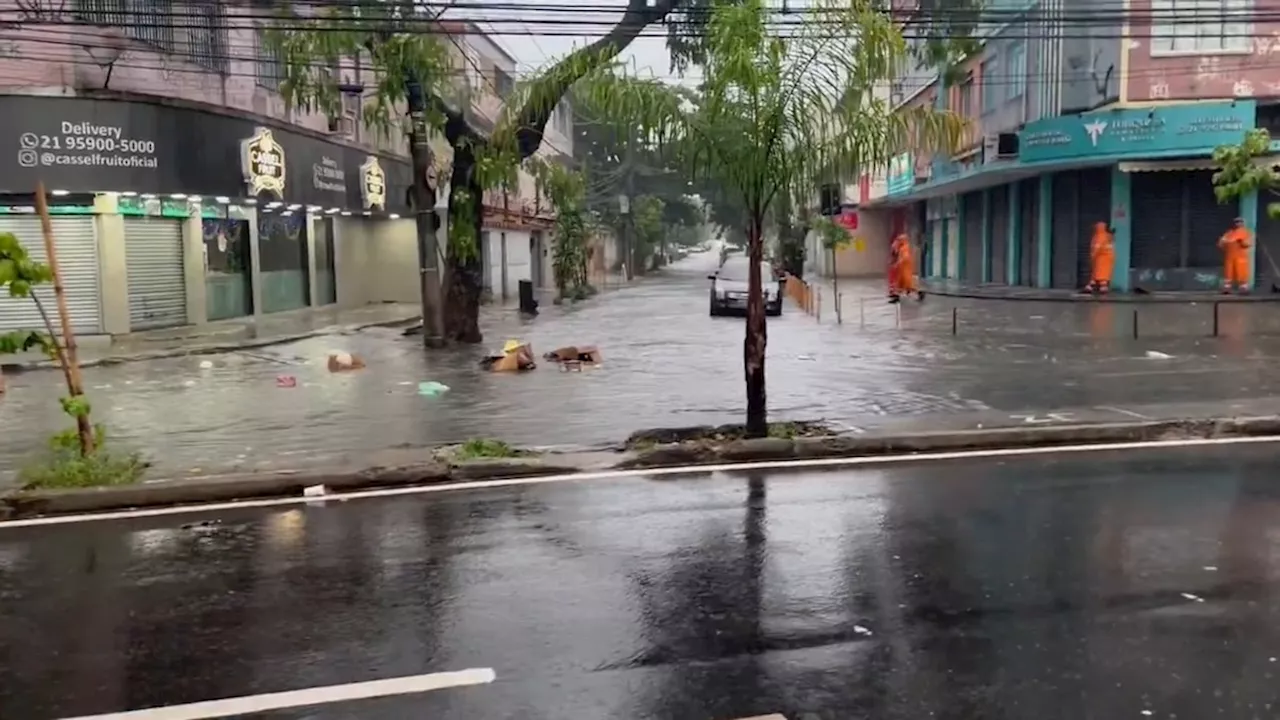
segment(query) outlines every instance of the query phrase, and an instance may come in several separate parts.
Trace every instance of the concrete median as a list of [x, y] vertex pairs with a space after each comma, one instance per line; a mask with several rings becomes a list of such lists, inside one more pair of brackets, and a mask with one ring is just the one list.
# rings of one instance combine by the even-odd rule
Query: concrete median
[[598, 459], [552, 453], [531, 457], [471, 460], [448, 463], [435, 461], [399, 467], [379, 467], [337, 472], [306, 471], [154, 481], [136, 485], [68, 490], [16, 491], [0, 497], [0, 518], [9, 520], [42, 516], [204, 504], [266, 498], [301, 497], [309, 487], [324, 486], [327, 498], [358, 490], [521, 478], [597, 471], [607, 467], [616, 471], [753, 462], [922, 455], [932, 453], [1133, 443], [1217, 438], [1280, 437], [1280, 416], [1254, 417], [1177, 419], [1135, 422], [1005, 427], [951, 431], [783, 438], [686, 440], [651, 445], [655, 438], [691, 437], [689, 430], [644, 432], [646, 447], [616, 453], [617, 462], [601, 464]]

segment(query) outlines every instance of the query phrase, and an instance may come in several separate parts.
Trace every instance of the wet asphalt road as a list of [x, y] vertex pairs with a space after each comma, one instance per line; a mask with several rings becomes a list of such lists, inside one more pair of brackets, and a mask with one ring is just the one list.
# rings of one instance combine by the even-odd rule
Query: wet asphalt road
[[[378, 452], [492, 437], [523, 445], [588, 447], [618, 442], [637, 429], [740, 422], [744, 408], [741, 352], [743, 327], [741, 319], [707, 317], [707, 272], [715, 267], [715, 255], [692, 256], [663, 275], [567, 309], [548, 306], [542, 317], [523, 323], [515, 313], [488, 313], [485, 328], [492, 349], [511, 336], [529, 340], [539, 352], [569, 344], [598, 344], [606, 357], [603, 369], [565, 374], [550, 366], [522, 375], [487, 374], [475, 367], [483, 348], [425, 355], [416, 340], [382, 328], [220, 356], [169, 359], [90, 369], [85, 373], [96, 416], [123, 446], [141, 449], [155, 464], [153, 477], [289, 468], [318, 464], [376, 464]], [[769, 406], [774, 419], [828, 419], [859, 428], [886, 418], [951, 416], [993, 409], [1011, 414], [1106, 406], [1280, 397], [1279, 338], [1243, 336], [1253, 321], [1280, 314], [1280, 303], [1226, 311], [1222, 327], [1233, 336], [1213, 341], [1194, 335], [1125, 340], [1128, 307], [931, 300], [896, 310], [884, 304], [880, 283], [844, 282], [846, 322], [837, 326], [829, 310], [820, 322], [792, 308], [769, 324]], [[0, 485], [49, 434], [66, 424], [57, 407], [60, 378], [55, 372], [14, 375], [0, 409]], [[1203, 322], [1198, 309], [1154, 307], [1148, 325], [1156, 329]], [[323, 360], [331, 349], [356, 352], [370, 364], [363, 372], [328, 374]], [[417, 395], [419, 381], [438, 380], [453, 389], [439, 398]], [[950, 335], [951, 307], [960, 307], [960, 334]], [[277, 388], [279, 376], [294, 376], [299, 387]], [[1148, 349], [1173, 355], [1172, 359], [1151, 361]], [[855, 314], [853, 297], [869, 298]]]
[[1273, 558], [1280, 511], [1276, 445], [885, 465], [854, 469], [584, 481], [192, 515], [0, 530], [0, 717], [39, 720], [471, 668], [494, 668], [492, 685], [258, 715], [299, 720], [439, 718], [726, 720], [776, 712], [788, 718], [955, 718], [1263, 718], [1276, 717], [1280, 648], [1280, 568]]

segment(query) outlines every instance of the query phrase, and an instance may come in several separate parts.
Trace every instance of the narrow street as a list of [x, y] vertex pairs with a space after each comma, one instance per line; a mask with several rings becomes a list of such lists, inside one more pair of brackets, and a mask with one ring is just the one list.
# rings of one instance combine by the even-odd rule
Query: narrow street
[[[539, 318], [523, 322], [515, 312], [486, 313], [486, 346], [430, 354], [394, 329], [374, 329], [243, 352], [148, 361], [88, 369], [85, 375], [97, 422], [105, 423], [118, 443], [140, 449], [155, 462], [154, 477], [286, 467], [366, 458], [386, 449], [426, 446], [486, 436], [532, 446], [596, 446], [619, 441], [637, 429], [742, 421], [742, 319], [708, 317], [706, 274], [715, 267], [715, 255], [695, 255], [660, 275], [569, 308], [548, 306]], [[1139, 403], [1219, 402], [1280, 396], [1280, 376], [1272, 371], [1280, 350], [1277, 338], [1241, 341], [1190, 336], [1134, 341], [1110, 336], [1080, 338], [1070, 330], [1090, 308], [1056, 302], [1057, 317], [1035, 304], [950, 301], [941, 297], [902, 306], [900, 321], [878, 282], [846, 282], [846, 322], [838, 326], [828, 314], [819, 321], [791, 306], [769, 324], [768, 401], [773, 419], [829, 419], [856, 428], [888, 418], [947, 417], [988, 410], [1016, 413]], [[67, 422], [57, 408], [61, 379], [55, 371], [13, 375], [0, 406], [0, 474], [19, 468], [25, 455]], [[487, 374], [477, 370], [477, 359], [512, 337], [529, 340], [539, 352], [570, 344], [596, 344], [604, 351], [604, 368], [565, 374], [549, 364], [522, 375]], [[323, 363], [330, 350], [353, 351], [368, 360], [367, 369], [331, 375]], [[452, 389], [439, 397], [419, 396], [417, 384], [437, 380]], [[960, 334], [950, 335], [951, 308], [962, 314]], [[294, 376], [298, 387], [276, 387], [279, 376]], [[850, 313], [860, 295], [866, 323]], [[1173, 357], [1152, 361], [1148, 349], [1159, 349]], [[1269, 302], [1253, 312], [1273, 310]]]
[[351, 701], [300, 693], [312, 705], [236, 717], [327, 720], [458, 719], [728, 720], [778, 713], [789, 720], [867, 718], [1241, 718], [1269, 716], [1280, 652], [1280, 587], [1267, 535], [1280, 521], [1276, 445], [1242, 446], [897, 463], [826, 469], [582, 480], [221, 512], [93, 521], [0, 530], [0, 717], [45, 720], [232, 698], [310, 689], [455, 671], [492, 674], [494, 682]]

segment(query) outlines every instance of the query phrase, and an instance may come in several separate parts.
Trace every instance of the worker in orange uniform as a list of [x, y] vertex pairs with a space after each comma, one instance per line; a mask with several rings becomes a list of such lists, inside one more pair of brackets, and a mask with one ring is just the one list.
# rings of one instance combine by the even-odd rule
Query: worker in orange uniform
[[1098, 294], [1105, 294], [1109, 292], [1111, 278], [1114, 266], [1114, 236], [1110, 227], [1104, 222], [1096, 222], [1091, 242], [1091, 279], [1085, 291]]
[[1223, 294], [1231, 294], [1233, 287], [1241, 293], [1247, 293], [1250, 270], [1249, 255], [1248, 251], [1252, 244], [1252, 234], [1245, 226], [1243, 218], [1238, 217], [1234, 220], [1232, 228], [1219, 239], [1218, 246], [1223, 250], [1224, 258], [1223, 281]]
[[901, 295], [915, 293], [920, 301], [924, 299], [924, 293], [919, 290], [916, 280], [913, 253], [907, 234], [903, 233], [898, 235], [893, 241], [890, 248], [890, 303], [900, 302]]

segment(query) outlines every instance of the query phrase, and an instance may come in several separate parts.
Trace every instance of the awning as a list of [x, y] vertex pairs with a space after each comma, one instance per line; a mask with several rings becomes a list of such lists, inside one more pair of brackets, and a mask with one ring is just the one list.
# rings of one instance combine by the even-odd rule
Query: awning
[[[1211, 158], [1187, 158], [1185, 159], [1133, 161], [1123, 161], [1118, 164], [1118, 169], [1124, 173], [1175, 172], [1206, 170], [1215, 170], [1219, 168]], [[1280, 168], [1280, 155], [1269, 155], [1253, 159], [1254, 163], [1260, 167]]]

